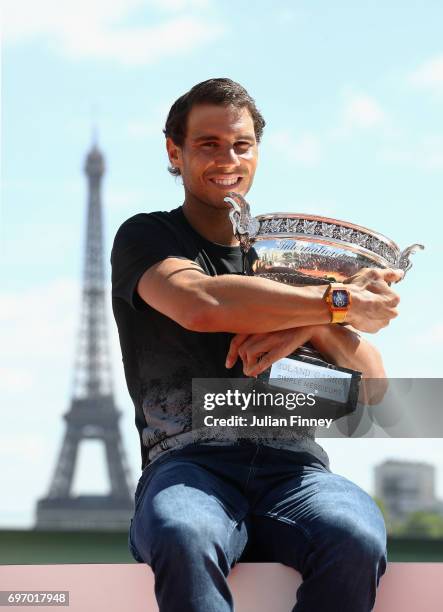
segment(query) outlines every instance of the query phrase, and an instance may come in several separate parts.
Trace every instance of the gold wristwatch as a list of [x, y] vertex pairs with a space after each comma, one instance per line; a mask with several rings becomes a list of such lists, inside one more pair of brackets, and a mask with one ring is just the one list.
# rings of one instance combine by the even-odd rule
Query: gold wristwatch
[[331, 323], [342, 323], [345, 321], [351, 302], [351, 294], [344, 284], [340, 283], [331, 283], [324, 294], [324, 299], [331, 313]]

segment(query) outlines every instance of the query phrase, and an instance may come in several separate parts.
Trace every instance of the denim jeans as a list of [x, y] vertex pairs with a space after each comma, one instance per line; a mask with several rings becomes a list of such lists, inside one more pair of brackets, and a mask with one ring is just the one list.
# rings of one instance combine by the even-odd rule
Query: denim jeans
[[238, 446], [214, 446], [194, 444], [168, 452], [143, 470], [135, 495], [135, 509], [129, 532], [129, 547], [135, 559], [150, 565], [155, 575], [155, 592], [160, 612], [229, 612], [235, 609], [226, 579], [231, 568], [239, 561], [278, 562], [297, 569], [303, 577], [292, 612], [367, 612], [373, 609], [378, 583], [386, 568], [386, 534], [383, 516], [370, 496], [351, 481], [333, 473], [310, 454], [277, 449], [248, 441]]

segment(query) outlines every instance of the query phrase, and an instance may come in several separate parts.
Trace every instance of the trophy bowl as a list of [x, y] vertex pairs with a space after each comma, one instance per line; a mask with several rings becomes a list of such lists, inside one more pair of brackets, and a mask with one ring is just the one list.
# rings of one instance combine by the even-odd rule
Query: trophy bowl
[[252, 246], [253, 251], [248, 258], [247, 273], [290, 284], [324, 284], [328, 282], [342, 282], [362, 269], [369, 267], [402, 269], [406, 273], [412, 265], [408, 257], [419, 249], [423, 249], [423, 245], [414, 244], [403, 250], [393, 241], [380, 233], [349, 222], [315, 215], [287, 213], [275, 213], [249, 217], [243, 216], [243, 226], [237, 222], [237, 233], [243, 251], [247, 253]]
[[[278, 213], [251, 216], [249, 204], [240, 194], [230, 192], [224, 199], [231, 207], [229, 214], [234, 233], [239, 241], [243, 256], [243, 273], [293, 285], [316, 285], [342, 282], [364, 268], [390, 268], [401, 269], [406, 273], [412, 265], [408, 257], [419, 249], [425, 248], [420, 244], [414, 244], [402, 250], [395, 242], [380, 233], [349, 222], [310, 214]], [[350, 385], [346, 394], [346, 407], [352, 409], [356, 404], [361, 373], [336, 366], [325, 361], [319, 353], [308, 343], [293, 353], [289, 358], [303, 362], [303, 368], [285, 359], [274, 365], [268, 374], [268, 380], [274, 376], [280, 377], [279, 368], [293, 371], [293, 378], [308, 376], [323, 378], [347, 378]]]

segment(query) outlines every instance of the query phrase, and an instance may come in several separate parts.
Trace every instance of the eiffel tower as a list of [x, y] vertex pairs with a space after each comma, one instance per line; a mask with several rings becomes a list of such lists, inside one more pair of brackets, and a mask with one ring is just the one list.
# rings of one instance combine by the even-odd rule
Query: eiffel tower
[[[64, 415], [66, 430], [49, 491], [46, 496], [37, 502], [35, 529], [54, 530], [126, 530], [133, 510], [133, 501], [130, 492], [130, 481], [118, 423], [121, 413], [116, 409], [111, 382], [110, 358], [107, 341], [105, 307], [105, 286], [103, 260], [102, 214], [100, 187], [105, 168], [103, 156], [94, 143], [86, 158], [85, 169], [89, 188], [85, 261], [83, 283], [81, 320], [74, 372], [74, 382], [70, 410]], [[111, 492], [107, 495], [90, 495], [72, 496], [71, 491], [79, 446], [82, 441], [96, 439], [104, 443]]]

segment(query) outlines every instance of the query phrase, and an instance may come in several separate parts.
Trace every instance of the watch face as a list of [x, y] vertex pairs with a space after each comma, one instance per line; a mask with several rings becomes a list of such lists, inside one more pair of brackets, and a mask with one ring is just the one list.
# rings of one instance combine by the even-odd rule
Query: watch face
[[349, 297], [347, 291], [342, 289], [336, 289], [332, 291], [332, 305], [336, 308], [346, 308], [349, 304]]

